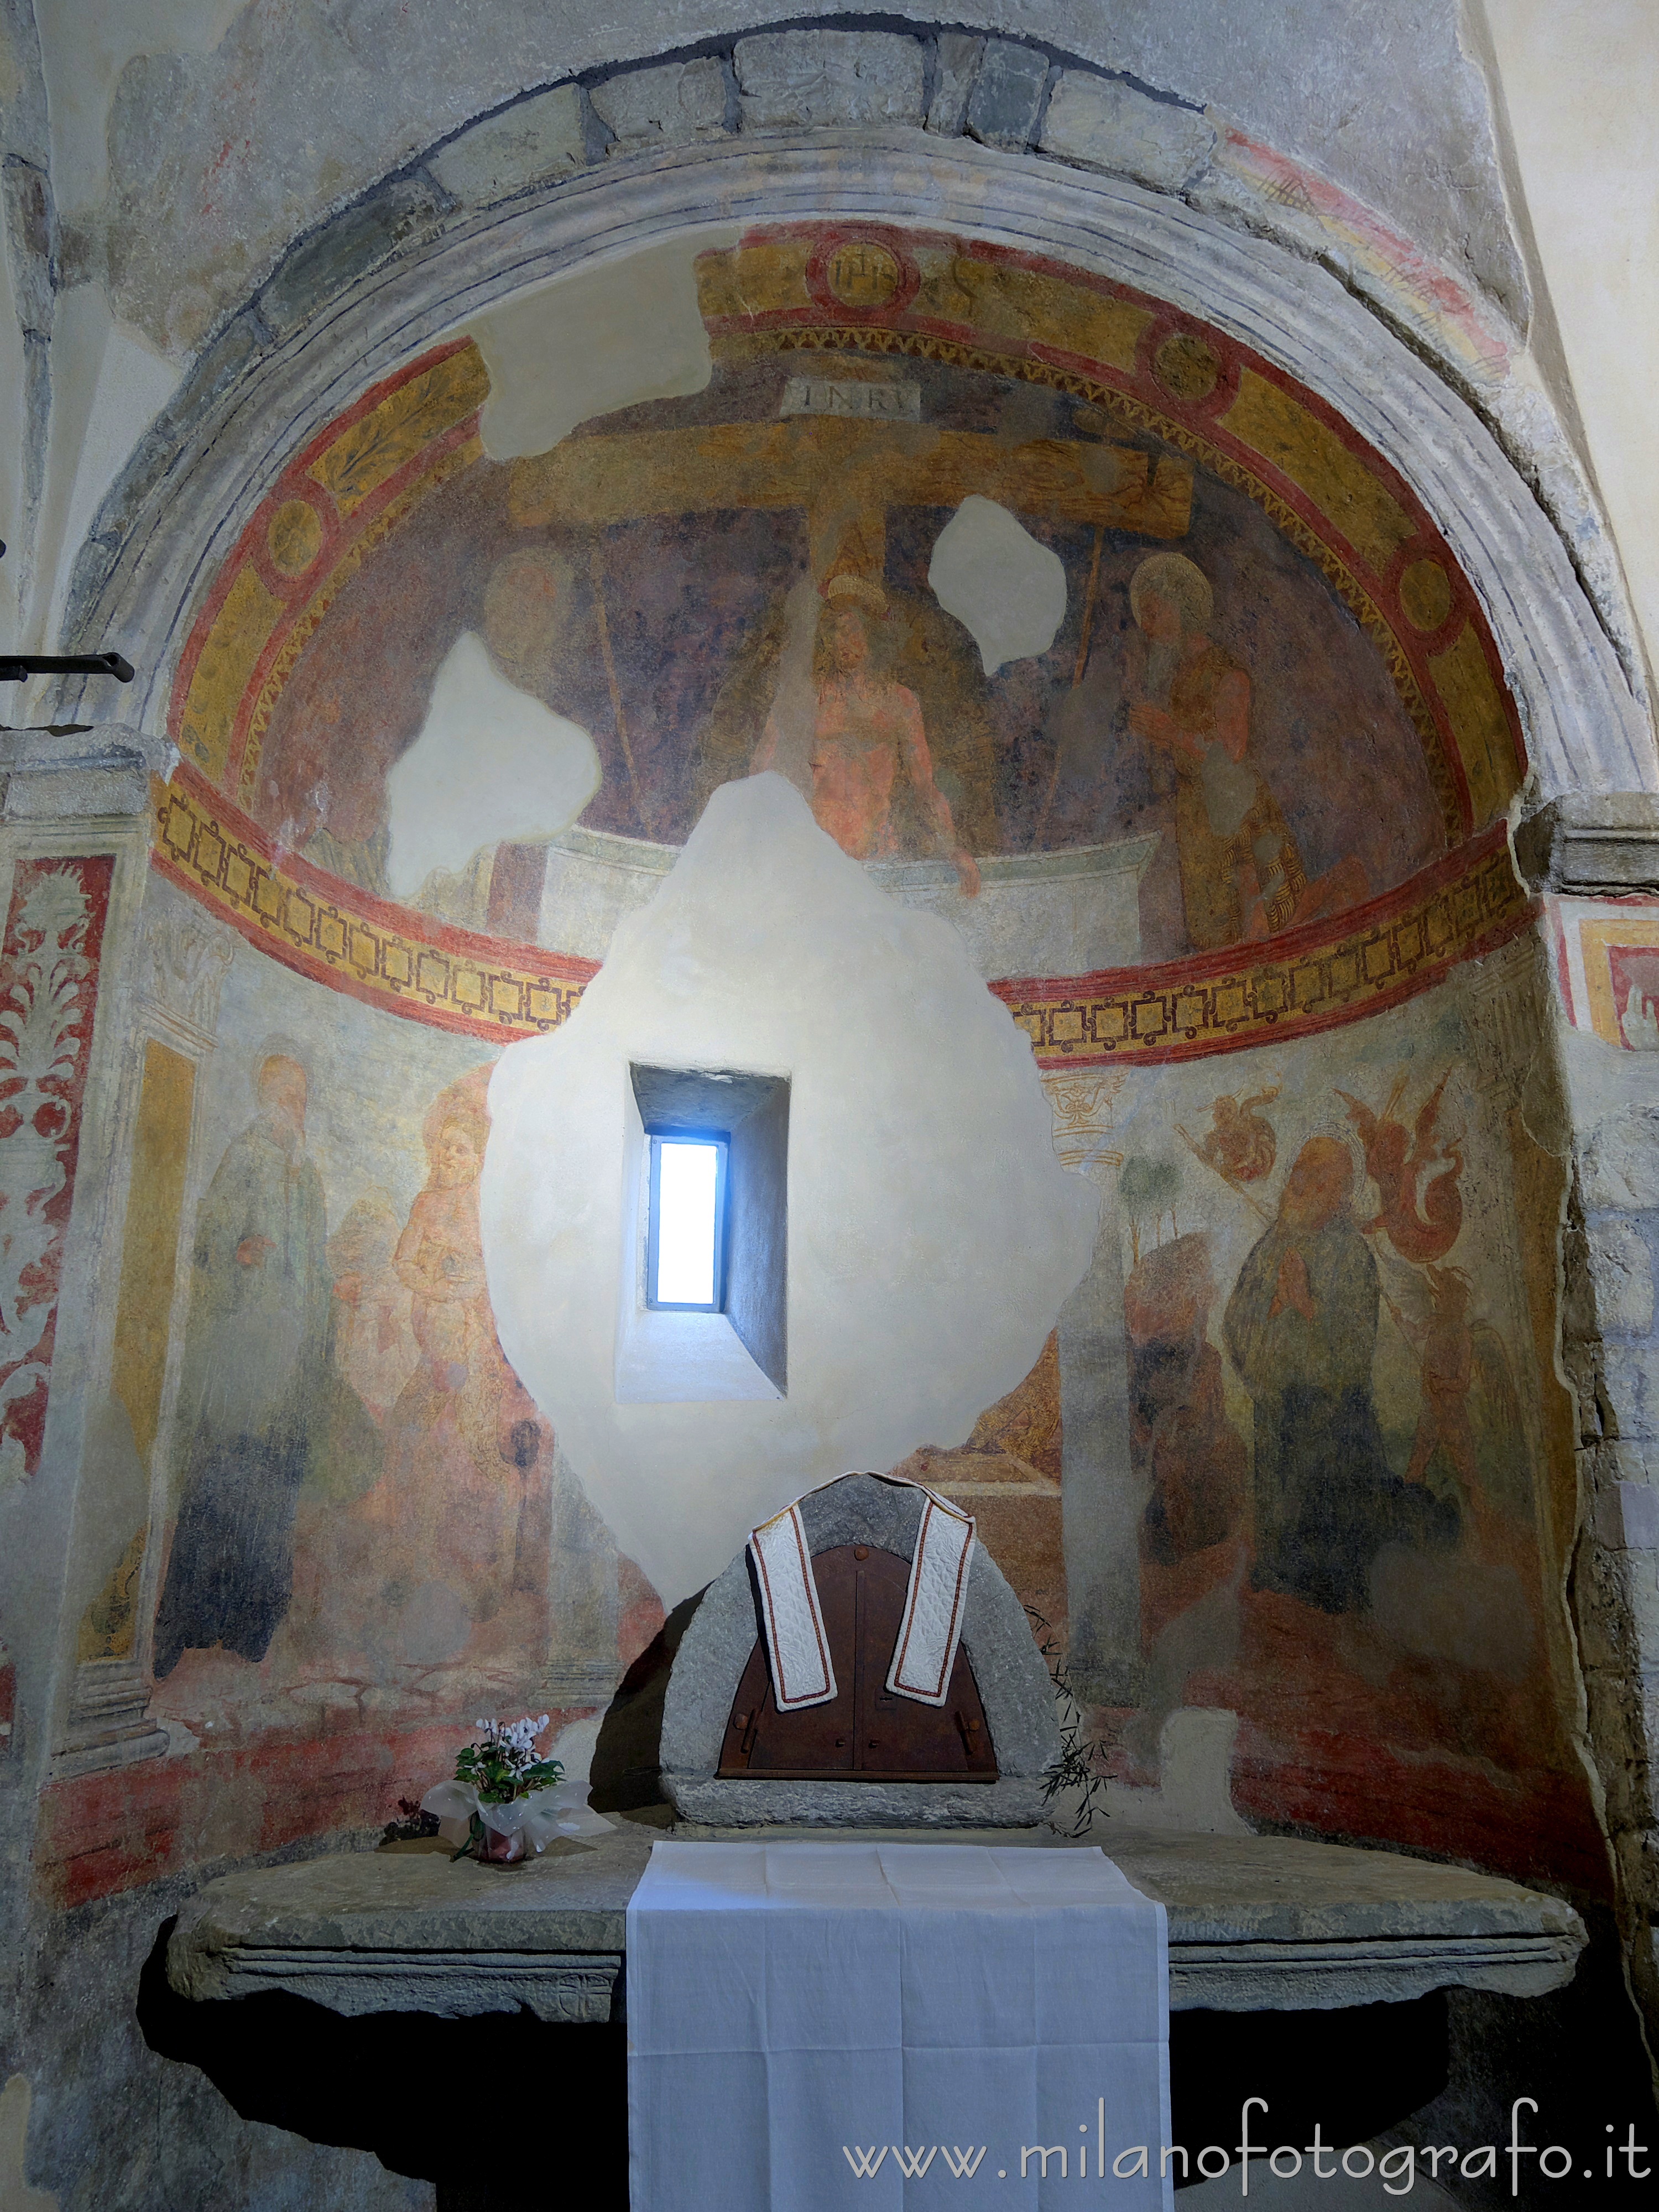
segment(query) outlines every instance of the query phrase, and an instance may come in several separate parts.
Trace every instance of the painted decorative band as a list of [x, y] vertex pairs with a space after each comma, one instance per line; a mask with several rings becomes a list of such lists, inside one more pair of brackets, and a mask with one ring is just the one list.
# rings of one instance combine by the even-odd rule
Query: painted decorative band
[[1004, 981], [991, 985], [1029, 1036], [1040, 1066], [1055, 1068], [1129, 1060], [1138, 1063], [1183, 1060], [1297, 1038], [1358, 1019], [1429, 989], [1460, 962], [1490, 951], [1520, 932], [1539, 912], [1515, 873], [1504, 824], [1498, 824], [1404, 885], [1362, 908], [1273, 939], [1271, 950], [1241, 947], [1157, 966], [1110, 970], [1076, 978]]
[[[1008, 980], [991, 985], [1029, 1036], [1040, 1066], [1056, 1068], [1129, 1057], [1139, 1063], [1203, 1056], [1311, 1033], [1361, 1018], [1429, 988], [1460, 961], [1492, 949], [1522, 928], [1536, 911], [1514, 871], [1501, 823], [1382, 898], [1272, 940], [1272, 949], [1248, 945], [1171, 963], [1061, 978]], [[568, 1016], [599, 963], [458, 930], [351, 889], [295, 856], [277, 857], [269, 840], [185, 763], [167, 786], [155, 785], [155, 866], [270, 954], [301, 974], [381, 1008], [438, 1026], [501, 1042], [552, 1030]]]
[[453, 928], [351, 889], [295, 855], [278, 859], [268, 838], [185, 763], [168, 785], [155, 784], [154, 863], [168, 878], [200, 899], [264, 951], [300, 973], [374, 1006], [438, 1026], [499, 1041], [550, 1031], [568, 1018], [598, 963]]

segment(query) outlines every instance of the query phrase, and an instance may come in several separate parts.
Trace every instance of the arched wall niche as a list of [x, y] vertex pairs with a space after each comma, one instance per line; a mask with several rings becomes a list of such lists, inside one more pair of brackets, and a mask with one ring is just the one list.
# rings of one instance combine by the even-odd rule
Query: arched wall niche
[[[946, 900], [989, 978], [1047, 976], [1007, 990], [1045, 1060], [1231, 1050], [1396, 1003], [1525, 920], [1503, 852], [1501, 818], [1522, 778], [1525, 750], [1479, 600], [1411, 489], [1332, 410], [1214, 325], [1060, 261], [935, 230], [846, 221], [755, 227], [665, 263], [659, 248], [610, 264], [611, 286], [662, 287], [658, 312], [593, 385], [576, 435], [568, 416], [492, 455], [487, 434], [545, 381], [540, 348], [507, 373], [498, 323], [479, 326], [503, 386], [470, 336], [447, 341], [374, 386], [290, 457], [199, 604], [177, 667], [167, 730], [185, 757], [158, 820], [157, 866], [290, 966], [413, 1018], [497, 1039], [556, 1027], [609, 939], [594, 902], [619, 878], [641, 902], [719, 784], [773, 763], [811, 788], [807, 739], [788, 734], [787, 684], [825, 602], [852, 593], [917, 699], [949, 818], [943, 838], [918, 791], [837, 830], [848, 850], [899, 872], [891, 887]], [[1137, 578], [1164, 576], [1253, 695], [1249, 744], [1203, 786], [1136, 726]], [[605, 351], [606, 295], [558, 284], [539, 295], [545, 335], [596, 314], [590, 349]], [[493, 835], [483, 836], [496, 736], [457, 721], [493, 684], [499, 727], [527, 716], [517, 751], [501, 750]], [[984, 896], [970, 902], [928, 880], [953, 838], [984, 869]], [[699, 390], [650, 400], [657, 360], [702, 349]], [[562, 745], [576, 781], [537, 779]]]
[[[1553, 1368], [1559, 1176], [1518, 1110], [1546, 1005], [1504, 836], [1522, 764], [1505, 711], [1509, 759], [1471, 805], [1467, 776], [1431, 813], [1437, 841], [1371, 896], [1241, 949], [1237, 942], [1149, 962], [984, 961], [1033, 1042], [1062, 1161], [1100, 1186], [1106, 1220], [1087, 1273], [1028, 1372], [967, 1431], [916, 1437], [914, 1472], [978, 1500], [985, 1540], [1023, 1597], [1057, 1628], [1089, 1705], [1117, 1714], [1114, 1771], [1133, 1789], [1174, 1786], [1175, 1745], [1200, 1741], [1217, 1771], [1188, 1779], [1255, 1818], [1421, 1846], [1595, 1889], [1606, 1864], [1574, 1740], [1573, 1660], [1560, 1595], [1572, 1522], [1572, 1462]], [[820, 281], [829, 234], [883, 245], [902, 310], [953, 238], [994, 289], [1078, 270], [1077, 295], [1138, 316], [1111, 379], [1056, 357], [1000, 383], [1054, 410], [1023, 442], [1078, 443], [1079, 406], [1111, 417], [1084, 443], [1143, 453], [1154, 506], [1160, 456], [1212, 474], [1242, 516], [1272, 536], [1268, 506], [1224, 476], [1224, 438], [1183, 448], [1192, 409], [1230, 412], [1249, 373], [1291, 401], [1334, 453], [1380, 457], [1364, 479], [1444, 550], [1451, 605], [1401, 653], [1424, 664], [1473, 638], [1494, 689], [1506, 682], [1537, 791], [1651, 779], [1624, 681], [1551, 526], [1468, 408], [1334, 282], [1165, 198], [982, 149], [861, 133], [635, 159], [453, 227], [344, 288], [209, 399], [82, 611], [147, 672], [141, 720], [159, 735], [176, 699], [179, 735], [213, 626], [254, 538], [308, 574], [304, 522], [282, 510], [339, 434], [425, 376], [450, 396], [422, 450], [459, 451], [478, 395], [459, 334], [472, 319], [555, 278], [683, 240], [717, 254], [775, 248], [774, 321], [724, 334], [769, 339]], [[201, 1104], [203, 1161], [226, 1156], [248, 1123], [247, 1072], [276, 1039], [300, 1033], [331, 1229], [362, 1201], [383, 1243], [424, 1202], [422, 1115], [480, 1127], [483, 1063], [531, 1031], [563, 1028], [595, 956], [419, 916], [283, 846], [283, 828], [213, 816], [225, 793], [198, 757], [158, 803], [158, 913], [192, 897], [240, 930]], [[1285, 1378], [1250, 1348], [1275, 1320], [1272, 1241], [1298, 1204], [1341, 1212], [1331, 1260], [1344, 1342], [1360, 1347], [1352, 1404], [1290, 1445], [1279, 1474], [1305, 1495], [1316, 1466], [1343, 1468], [1341, 1525], [1246, 1534], [1252, 1438], [1267, 1434]], [[557, 1471], [550, 1492], [592, 1619], [541, 1696], [570, 1711], [592, 1705], [622, 1644], [616, 1549], [583, 1512], [603, 1514], [606, 1456], [547, 1405], [513, 1423]], [[1420, 1381], [1426, 1343], [1474, 1352], [1484, 1356], [1471, 1449], [1435, 1430]], [[1227, 356], [1209, 391], [1156, 397], [1159, 348], [1182, 333]], [[1304, 514], [1285, 556], [1309, 597], [1364, 641]], [[962, 382], [1014, 366], [849, 344], [836, 359]], [[316, 1504], [318, 1550], [334, 1557], [358, 1510], [361, 1474]], [[1437, 1176], [1368, 1186], [1411, 1129], [1437, 1148]], [[1402, 607], [1403, 539], [1361, 595]], [[910, 1110], [909, 1133], [953, 1126], [949, 1084]], [[1357, 1767], [1328, 1738], [1334, 1683], [1364, 1759]], [[606, 1310], [584, 1317], [586, 1365], [604, 1373]], [[1436, 783], [1397, 686], [1388, 707], [1410, 733], [1424, 792]], [[896, 327], [842, 298], [840, 326], [872, 335]], [[1092, 520], [1068, 568], [1086, 593]], [[678, 1410], [626, 1407], [616, 1434]], [[1193, 1707], [1222, 1717], [1194, 1734], [1169, 1724]], [[733, 1046], [713, 1065], [781, 1069]], [[810, 566], [816, 584], [843, 559], [840, 538]], [[602, 1147], [589, 1186], [623, 1187]], [[1334, 938], [1361, 910], [1366, 945]], [[249, 1713], [289, 1691], [260, 1680]], [[175, 1680], [169, 1715], [192, 1724]], [[756, 367], [738, 348], [715, 371]]]
[[582, 264], [698, 230], [811, 218], [944, 228], [1014, 251], [1060, 258], [1212, 324], [1285, 371], [1357, 430], [1419, 498], [1480, 599], [1522, 720], [1540, 800], [1571, 788], [1659, 788], [1659, 769], [1644, 720], [1553, 526], [1472, 410], [1332, 276], [1178, 202], [1127, 182], [961, 142], [938, 146], [905, 132], [824, 131], [755, 147], [714, 143], [633, 157], [483, 212], [454, 214], [440, 230], [347, 284], [276, 343], [257, 318], [226, 331], [183, 422], [172, 421], [143, 448], [104, 507], [78, 563], [65, 627], [140, 648], [145, 687], [135, 718], [160, 734], [168, 691], [196, 608], [254, 508], [293, 453], [360, 395], [473, 315]]

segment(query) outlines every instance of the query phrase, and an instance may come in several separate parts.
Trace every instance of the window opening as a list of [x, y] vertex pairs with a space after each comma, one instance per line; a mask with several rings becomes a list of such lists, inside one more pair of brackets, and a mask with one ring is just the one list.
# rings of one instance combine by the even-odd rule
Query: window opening
[[787, 1192], [790, 1085], [787, 1075], [635, 1063], [629, 1070], [638, 1133], [627, 1154], [630, 1179], [622, 1263], [626, 1287], [617, 1339], [617, 1401], [665, 1403], [724, 1397], [766, 1397], [787, 1392]]
[[647, 1302], [652, 1308], [720, 1312], [725, 1305], [726, 1192], [728, 1140], [725, 1133], [651, 1131], [651, 1146]]

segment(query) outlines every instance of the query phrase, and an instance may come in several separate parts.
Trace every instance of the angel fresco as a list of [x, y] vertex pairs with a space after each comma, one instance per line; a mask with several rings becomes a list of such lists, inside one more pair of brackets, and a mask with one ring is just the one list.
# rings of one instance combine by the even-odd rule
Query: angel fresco
[[[1463, 1204], [1459, 1185], [1464, 1163], [1459, 1139], [1438, 1136], [1438, 1117], [1449, 1076], [1443, 1077], [1417, 1114], [1410, 1139], [1395, 1114], [1407, 1082], [1403, 1073], [1396, 1079], [1380, 1115], [1348, 1093], [1339, 1090], [1364, 1147], [1367, 1172], [1377, 1187], [1380, 1202], [1377, 1214], [1363, 1227], [1368, 1235], [1383, 1231], [1401, 1258], [1423, 1266], [1442, 1259], [1455, 1243], [1462, 1224]], [[1421, 1209], [1419, 1212], [1419, 1178], [1438, 1165], [1439, 1170], [1421, 1188]]]
[[1212, 1104], [1212, 1129], [1196, 1144], [1182, 1128], [1180, 1132], [1195, 1154], [1234, 1184], [1255, 1182], [1271, 1172], [1277, 1158], [1276, 1131], [1260, 1109], [1279, 1098], [1280, 1086], [1275, 1085], [1242, 1099], [1232, 1094], [1219, 1095]]

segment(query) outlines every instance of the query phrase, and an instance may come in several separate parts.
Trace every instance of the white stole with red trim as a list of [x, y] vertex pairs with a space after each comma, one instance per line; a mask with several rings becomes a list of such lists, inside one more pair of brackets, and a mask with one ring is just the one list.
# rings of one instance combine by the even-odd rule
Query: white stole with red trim
[[[920, 1490], [925, 1498], [901, 1624], [885, 1684], [890, 1692], [939, 1707], [945, 1703], [960, 1635], [975, 1532], [975, 1518], [931, 1491], [901, 1476], [884, 1479]], [[751, 1531], [748, 1547], [755, 1567], [775, 1702], [779, 1711], [793, 1711], [832, 1701], [838, 1692], [799, 1501]]]

